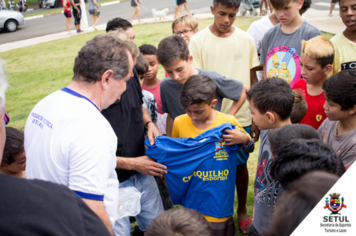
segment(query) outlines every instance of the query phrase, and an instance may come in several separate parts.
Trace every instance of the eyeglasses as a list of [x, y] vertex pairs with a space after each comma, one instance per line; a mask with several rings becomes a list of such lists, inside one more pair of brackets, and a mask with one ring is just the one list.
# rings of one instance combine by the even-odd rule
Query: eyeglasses
[[180, 36], [181, 34], [186, 35], [187, 35], [192, 31], [194, 30], [185, 30], [183, 31], [179, 31], [173, 32], [176, 36]]

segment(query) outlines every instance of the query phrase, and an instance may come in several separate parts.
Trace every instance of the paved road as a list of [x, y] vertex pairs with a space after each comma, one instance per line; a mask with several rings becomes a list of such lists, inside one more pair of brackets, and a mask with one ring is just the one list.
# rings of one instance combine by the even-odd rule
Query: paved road
[[[55, 33], [66, 31], [65, 22], [65, 18], [61, 13], [37, 19], [26, 21], [24, 26], [20, 27], [18, 31], [11, 33], [3, 32], [5, 31], [0, 32], [0, 44], [22, 40]], [[128, 19], [133, 14], [133, 9], [130, 5], [130, 2], [123, 2], [118, 4], [100, 7], [101, 14], [101, 18], [98, 24], [103, 24], [115, 17], [120, 17]], [[165, 8], [169, 8], [169, 14], [174, 13], [175, 6], [172, 0], [142, 0], [143, 5], [141, 8], [141, 18], [152, 18], [153, 16], [151, 10], [153, 8], [160, 10]], [[212, 2], [212, 0], [189, 0], [188, 7], [194, 12], [199, 12], [206, 11]], [[88, 15], [89, 24], [92, 25], [92, 19], [90, 15]], [[73, 22], [72, 29], [74, 29], [74, 24]], [[74, 22], [74, 19], [71, 21]]]
[[[22, 40], [46, 35], [65, 31], [65, 17], [61, 14], [56, 14], [42, 18], [26, 21], [24, 26], [20, 27], [18, 31], [11, 33], [3, 32], [5, 31], [0, 32], [0, 44]], [[103, 24], [115, 17], [122, 17], [127, 19], [134, 13], [129, 1], [125, 1], [118, 4], [101, 7], [101, 19], [98, 24]], [[143, 5], [141, 8], [141, 18], [152, 18], [151, 8], [159, 9], [169, 8], [170, 14], [174, 13], [175, 6], [172, 0], [142, 0]], [[212, 0], [188, 0], [189, 7], [193, 12], [198, 13], [209, 12], [209, 7], [212, 3]], [[328, 10], [329, 8], [330, 0], [313, 0], [312, 8], [319, 10]], [[89, 14], [88, 17], [89, 23], [91, 26], [92, 20]], [[338, 8], [334, 8], [334, 15], [337, 15]], [[72, 29], [74, 29], [74, 25], [72, 25]], [[31, 13], [35, 12], [36, 11], [31, 11]]]

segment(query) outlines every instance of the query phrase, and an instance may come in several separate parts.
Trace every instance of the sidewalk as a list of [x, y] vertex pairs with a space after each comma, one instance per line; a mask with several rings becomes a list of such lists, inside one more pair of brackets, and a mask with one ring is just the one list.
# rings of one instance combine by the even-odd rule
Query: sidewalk
[[[304, 15], [308, 22], [312, 24], [318, 28], [322, 31], [334, 34], [340, 33], [346, 28], [338, 15], [331, 17], [328, 16], [329, 11], [309, 9]], [[71, 37], [77, 35], [73, 29], [73, 35], [68, 35], [67, 31], [59, 33], [29, 39], [3, 44], [0, 45], [0, 52], [4, 52], [18, 48], [26, 47], [31, 45], [35, 45], [40, 43], [47, 42], [63, 38]], [[158, 21], [154, 21], [154, 18], [142, 19], [140, 24], [149, 23], [173, 21], [173, 14], [169, 14], [165, 20]], [[211, 13], [199, 13], [194, 16], [197, 18], [211, 18], [213, 17]], [[102, 24], [97, 26], [97, 30], [106, 30], [106, 24]], [[95, 30], [91, 27], [84, 29], [84, 33], [92, 32]], [[137, 20], [133, 20], [133, 25], [138, 24]]]

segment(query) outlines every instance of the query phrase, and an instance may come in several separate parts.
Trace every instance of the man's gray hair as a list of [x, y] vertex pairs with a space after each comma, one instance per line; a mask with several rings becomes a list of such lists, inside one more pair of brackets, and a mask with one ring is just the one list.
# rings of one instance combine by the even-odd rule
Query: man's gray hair
[[137, 58], [139, 56], [140, 52], [137, 46], [130, 38], [125, 32], [122, 28], [119, 28], [119, 29], [111, 31], [110, 31], [106, 34], [109, 35], [114, 36], [120, 39], [127, 44], [131, 48], [132, 52], [132, 56]]
[[7, 79], [6, 81], [5, 71], [3, 67], [4, 63], [5, 64], [3, 60], [0, 59], [0, 109], [4, 109], [3, 108], [5, 105], [5, 92], [8, 86]]
[[120, 80], [127, 76], [129, 72], [129, 58], [127, 52], [129, 52], [132, 56], [132, 51], [130, 47], [125, 43], [121, 40], [116, 37], [111, 36], [107, 35], [97, 35], [91, 40], [86, 43], [81, 49], [78, 53], [78, 55], [75, 60], [73, 71], [74, 73], [73, 80], [80, 80], [89, 83], [94, 83], [101, 80], [101, 76], [105, 71], [110, 69], [113, 70], [113, 74], [114, 78]]

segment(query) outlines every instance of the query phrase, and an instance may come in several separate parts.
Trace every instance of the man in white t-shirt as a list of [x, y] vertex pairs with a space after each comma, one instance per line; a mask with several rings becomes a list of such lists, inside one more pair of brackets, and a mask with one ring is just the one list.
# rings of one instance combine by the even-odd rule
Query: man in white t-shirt
[[25, 149], [27, 158], [26, 175], [28, 179], [39, 179], [65, 185], [83, 199], [90, 208], [99, 216], [112, 234], [118, 207], [118, 182], [115, 170], [116, 166], [116, 155], [117, 139], [113, 130], [108, 122], [102, 115], [100, 111], [110, 106], [126, 89], [126, 82], [130, 79], [134, 62], [131, 55], [131, 49], [122, 41], [112, 36], [99, 35], [86, 43], [79, 52], [74, 65], [72, 82], [68, 86], [49, 95], [40, 101], [31, 112], [27, 120], [25, 128]]

